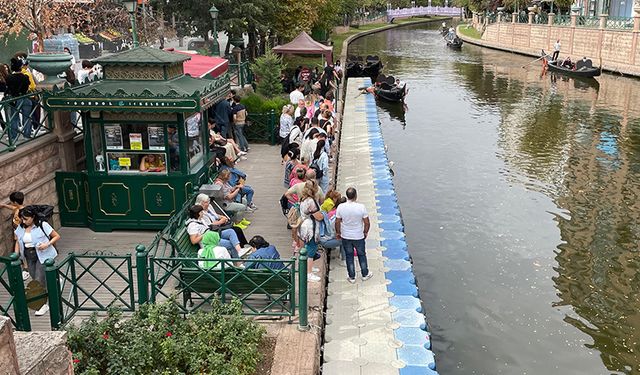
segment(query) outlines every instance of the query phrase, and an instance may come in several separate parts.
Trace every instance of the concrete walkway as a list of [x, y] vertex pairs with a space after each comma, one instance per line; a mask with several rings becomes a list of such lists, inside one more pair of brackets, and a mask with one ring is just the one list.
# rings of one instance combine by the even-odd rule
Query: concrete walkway
[[410, 263], [397, 201], [380, 131], [375, 100], [371, 94], [359, 95], [359, 87], [371, 85], [369, 78], [350, 78], [347, 83], [337, 178], [337, 189], [343, 193], [349, 185], [358, 189], [358, 201], [366, 205], [371, 222], [371, 228], [366, 242], [368, 267], [375, 275], [367, 282], [362, 281], [356, 264], [358, 274], [356, 285], [348, 283], [346, 269], [339, 259], [334, 258], [330, 260], [323, 370], [323, 375], [346, 374], [436, 374], [433, 354], [430, 350], [430, 340]]

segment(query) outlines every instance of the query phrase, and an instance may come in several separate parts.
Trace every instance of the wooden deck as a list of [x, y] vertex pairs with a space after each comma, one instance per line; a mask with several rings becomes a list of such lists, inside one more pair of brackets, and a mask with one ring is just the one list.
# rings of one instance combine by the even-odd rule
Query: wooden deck
[[[253, 223], [244, 231], [248, 240], [253, 236], [259, 234], [278, 249], [283, 259], [293, 257], [290, 232], [286, 228], [286, 220], [280, 209], [279, 200], [284, 191], [283, 180], [283, 168], [280, 164], [279, 146], [253, 144], [247, 160], [239, 162], [237, 167], [247, 174], [247, 183], [255, 189], [254, 201], [258, 208], [254, 213], [247, 213], [246, 218]], [[106, 255], [133, 255], [132, 264], [135, 265], [135, 248], [139, 243], [148, 246], [155, 235], [156, 231], [116, 231], [109, 233], [98, 233], [85, 228], [64, 227], [59, 229], [61, 237], [57, 247], [60, 253], [55, 261], [60, 262], [70, 253], [81, 254], [88, 252], [94, 253], [99, 252]], [[86, 260], [81, 260], [82, 264], [97, 276], [95, 278], [76, 263], [76, 275], [83, 273], [80, 285], [87, 293], [95, 295], [95, 301], [89, 300], [85, 306], [90, 307], [96, 306], [96, 302], [107, 305], [113, 298], [113, 293], [118, 295], [122, 294], [125, 301], [129, 300], [128, 277], [126, 264], [119, 266], [123, 260], [112, 260], [110, 265], [104, 262], [92, 264]], [[36, 317], [30, 310], [32, 330], [50, 330], [49, 316]], [[104, 280], [116, 268], [124, 277], [114, 274], [109, 278], [108, 285], [113, 292], [100, 285], [98, 280]], [[135, 299], [137, 299], [136, 273], [134, 268], [131, 278]], [[316, 284], [309, 292], [311, 305], [312, 295], [320, 294], [320, 284]], [[7, 296], [0, 293], [0, 302], [6, 302]], [[63, 290], [63, 295], [68, 298], [68, 285]], [[89, 315], [89, 312], [80, 312], [77, 318]], [[80, 292], [80, 302], [84, 299]]]

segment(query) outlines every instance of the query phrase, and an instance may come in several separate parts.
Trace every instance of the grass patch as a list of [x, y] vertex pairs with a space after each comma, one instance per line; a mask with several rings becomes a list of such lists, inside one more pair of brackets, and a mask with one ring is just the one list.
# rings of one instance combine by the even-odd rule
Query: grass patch
[[481, 39], [482, 34], [472, 26], [469, 24], [465, 25], [461, 25], [458, 30], [462, 34], [468, 37], [476, 39]]

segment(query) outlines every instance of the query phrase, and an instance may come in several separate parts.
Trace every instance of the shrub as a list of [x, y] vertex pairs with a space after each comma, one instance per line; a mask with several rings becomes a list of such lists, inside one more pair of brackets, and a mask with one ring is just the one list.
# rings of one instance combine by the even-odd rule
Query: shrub
[[266, 99], [260, 95], [256, 94], [249, 94], [241, 100], [242, 104], [246, 107], [248, 112], [253, 114], [260, 113], [264, 113], [268, 112], [272, 109], [279, 115], [281, 112], [283, 106], [289, 103], [289, 99], [282, 97], [274, 97], [270, 99]]
[[68, 345], [73, 354], [75, 371], [79, 374], [205, 374], [238, 375], [253, 374], [260, 358], [258, 347], [264, 334], [264, 328], [241, 316], [241, 303], [237, 301], [223, 305], [214, 299], [211, 312], [200, 311], [183, 318], [176, 304], [171, 300], [158, 304], [145, 304], [129, 319], [122, 319], [122, 313], [112, 309], [104, 320], [99, 320], [95, 314], [78, 327], [73, 326], [68, 329]]
[[280, 81], [280, 75], [285, 66], [281, 58], [271, 51], [267, 51], [265, 55], [256, 59], [254, 64], [251, 65], [251, 69], [257, 78], [257, 93], [269, 98], [277, 96], [281, 94], [283, 90], [283, 87]]

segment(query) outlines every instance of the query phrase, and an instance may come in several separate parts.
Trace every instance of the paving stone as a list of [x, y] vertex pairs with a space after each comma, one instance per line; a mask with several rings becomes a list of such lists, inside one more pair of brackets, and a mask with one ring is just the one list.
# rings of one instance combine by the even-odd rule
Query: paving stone
[[360, 346], [355, 344], [348, 340], [335, 340], [329, 343], [325, 343], [324, 348], [324, 356], [326, 361], [330, 363], [332, 361], [353, 361], [361, 356], [360, 351]]
[[365, 366], [361, 367], [360, 375], [373, 375], [371, 374], [380, 375], [399, 375], [399, 370], [390, 365], [381, 363], [370, 363]]

